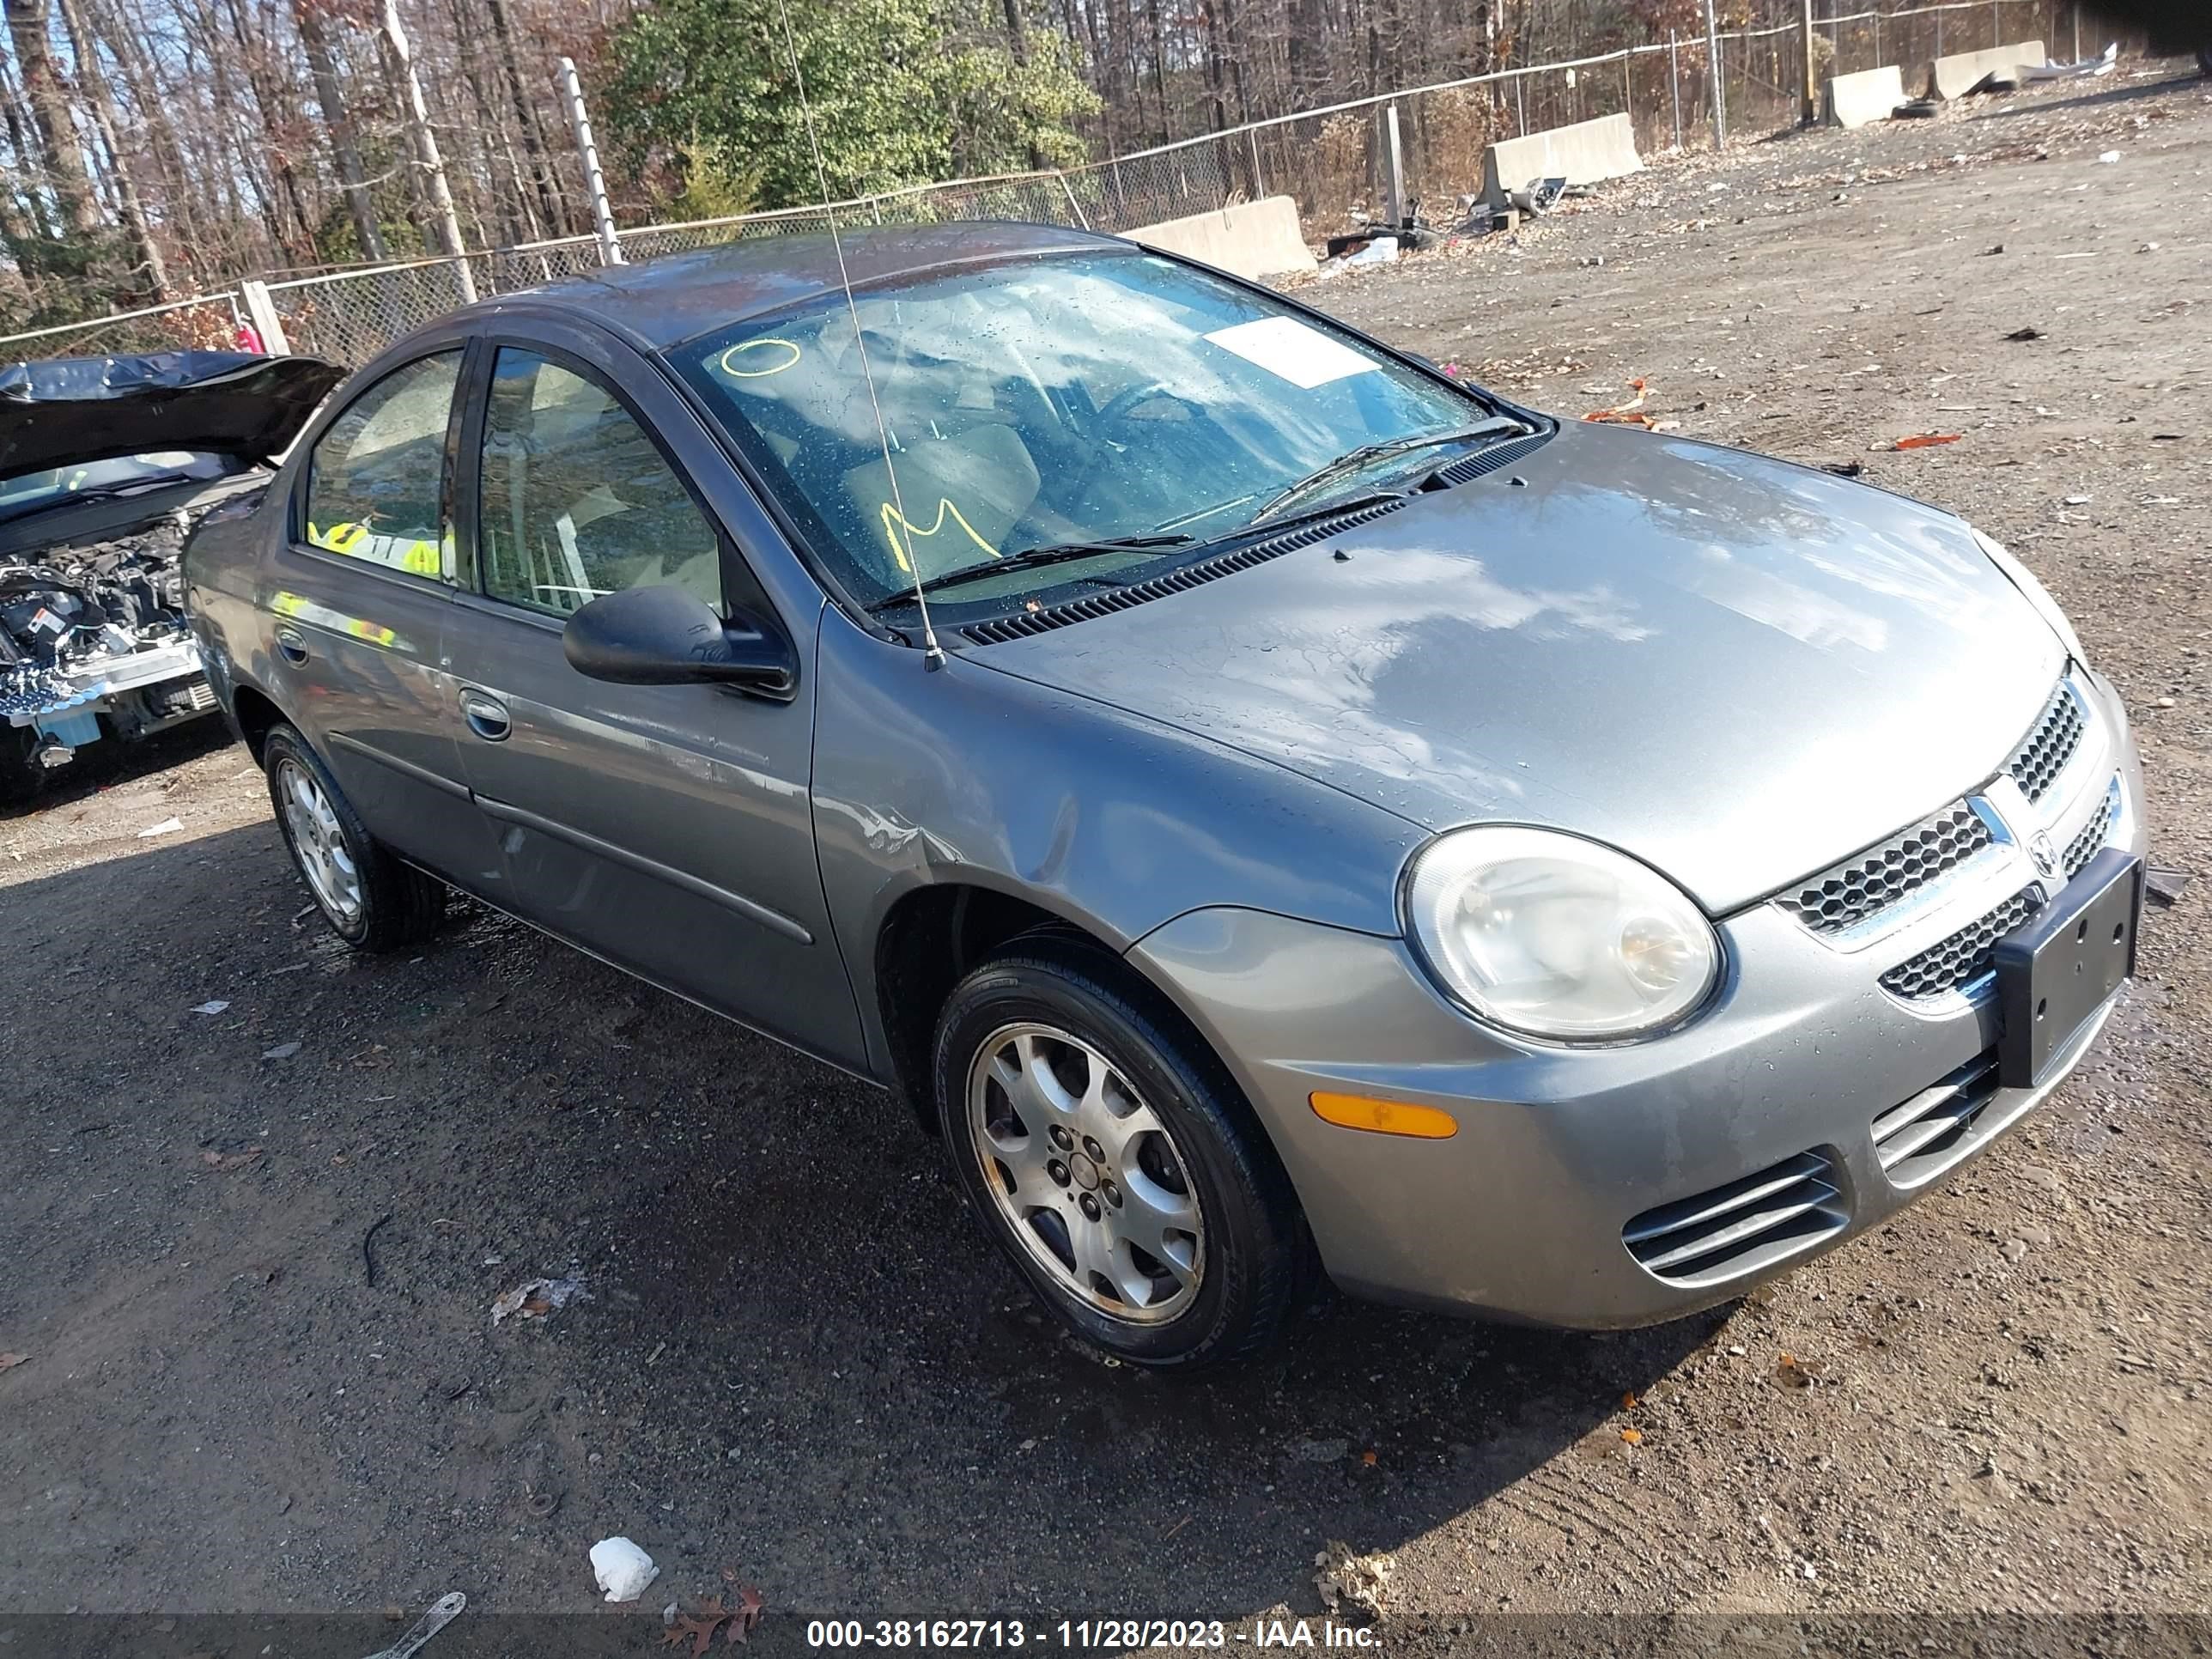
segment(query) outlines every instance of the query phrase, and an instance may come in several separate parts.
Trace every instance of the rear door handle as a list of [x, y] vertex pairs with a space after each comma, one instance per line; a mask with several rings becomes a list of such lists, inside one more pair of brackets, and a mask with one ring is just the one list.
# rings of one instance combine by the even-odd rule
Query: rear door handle
[[506, 707], [495, 699], [480, 691], [468, 690], [460, 694], [460, 708], [465, 721], [474, 734], [483, 740], [495, 742], [505, 740], [511, 732], [511, 718]]
[[278, 652], [288, 662], [295, 665], [302, 665], [308, 659], [309, 651], [304, 638], [295, 629], [288, 627], [276, 629], [275, 639]]

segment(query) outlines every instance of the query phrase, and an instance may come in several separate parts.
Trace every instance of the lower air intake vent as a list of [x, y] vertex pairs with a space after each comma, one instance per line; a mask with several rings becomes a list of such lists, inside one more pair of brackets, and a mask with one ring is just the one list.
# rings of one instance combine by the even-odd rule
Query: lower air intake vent
[[1978, 1121], [1998, 1091], [1998, 1058], [1994, 1047], [1873, 1121], [1872, 1134], [1880, 1164], [1893, 1184], [1901, 1188], [1916, 1186], [1933, 1178], [1974, 1151], [1987, 1136], [1976, 1133]]
[[1194, 587], [1327, 539], [1399, 509], [1404, 502], [1394, 499], [1303, 526], [1290, 532], [1175, 568], [1162, 575], [1044, 609], [963, 626], [962, 635], [980, 645], [1003, 643], [1109, 614]]
[[1846, 1226], [1849, 1218], [1828, 1158], [1808, 1151], [1779, 1164], [1701, 1194], [1650, 1210], [1632, 1219], [1623, 1231], [1624, 1243], [1645, 1270], [1671, 1284], [1703, 1287], [1723, 1284], [1811, 1249]]

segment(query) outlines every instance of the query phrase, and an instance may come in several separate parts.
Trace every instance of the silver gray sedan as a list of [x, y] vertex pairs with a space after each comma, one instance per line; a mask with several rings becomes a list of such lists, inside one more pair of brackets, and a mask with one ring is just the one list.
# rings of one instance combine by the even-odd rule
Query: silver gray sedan
[[2082, 1057], [2132, 971], [2145, 840], [2140, 771], [2122, 706], [2043, 588], [2006, 550], [1949, 514], [1814, 470], [1676, 437], [1554, 421], [1448, 376], [1270, 291], [1112, 239], [1034, 226], [961, 225], [751, 242], [484, 302], [423, 329], [359, 372], [313, 422], [257, 507], [211, 520], [186, 550], [189, 601], [213, 684], [268, 775], [283, 835], [329, 925], [365, 951], [416, 945], [453, 888], [901, 1097], [941, 1139], [973, 1210], [1025, 1280], [1083, 1339], [1130, 1363], [1188, 1370], [1261, 1349], [1323, 1273], [1349, 1292], [1498, 1317], [1595, 1328], [1656, 1322], [1711, 1304], [1880, 1222], [2033, 1109]]

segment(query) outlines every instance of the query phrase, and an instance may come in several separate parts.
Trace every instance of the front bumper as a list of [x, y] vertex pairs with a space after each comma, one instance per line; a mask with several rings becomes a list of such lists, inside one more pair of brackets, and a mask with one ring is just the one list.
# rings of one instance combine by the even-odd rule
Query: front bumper
[[[1880, 1224], [1949, 1170], [1982, 1150], [2051, 1092], [2086, 1053], [2124, 988], [2080, 1030], [2035, 1089], [2001, 1090], [1982, 1069], [1998, 1037], [1998, 1013], [1986, 981], [1911, 1000], [1881, 987], [1883, 975], [1943, 942], [2035, 872], [2026, 846], [2002, 846], [1913, 907], [1896, 927], [1838, 944], [1816, 936], [1777, 902], [1759, 903], [1719, 923], [1730, 967], [1715, 1006], [1687, 1027], [1661, 1038], [1607, 1048], [1535, 1048], [1475, 1024], [1439, 996], [1402, 942], [1242, 909], [1187, 914], [1137, 943], [1129, 958], [1174, 996], [1237, 1076], [1287, 1168], [1332, 1278], [1353, 1293], [1552, 1325], [1601, 1328], [1654, 1323], [1729, 1297], [1773, 1273]], [[2094, 735], [2047, 810], [2053, 823], [2081, 817], [2119, 781], [2105, 844], [2145, 850], [2141, 773], [2117, 696], [2083, 676]], [[1309, 1108], [1316, 1090], [1377, 1096], [1441, 1108], [1460, 1124], [1450, 1139], [1410, 1139], [1336, 1127]]]

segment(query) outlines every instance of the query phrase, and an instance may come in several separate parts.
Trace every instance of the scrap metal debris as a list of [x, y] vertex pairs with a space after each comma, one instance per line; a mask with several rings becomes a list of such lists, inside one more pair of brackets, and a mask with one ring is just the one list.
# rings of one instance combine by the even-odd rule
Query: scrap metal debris
[[456, 1591], [447, 1594], [434, 1603], [398, 1642], [370, 1656], [367, 1659], [409, 1659], [465, 1608], [467, 1599], [464, 1593]]
[[369, 1225], [363, 1236], [362, 1246], [365, 1271], [365, 1284], [368, 1288], [374, 1288], [377, 1279], [377, 1267], [371, 1247], [375, 1234], [393, 1219], [392, 1212], [386, 1212]]
[[566, 1306], [572, 1300], [588, 1297], [581, 1277], [569, 1277], [556, 1279], [539, 1278], [529, 1279], [496, 1298], [491, 1307], [491, 1322], [495, 1327], [509, 1317], [544, 1318]]
[[1649, 414], [1641, 412], [1646, 401], [1647, 380], [1639, 376], [1628, 381], [1627, 386], [1636, 394], [1632, 399], [1605, 408], [1586, 413], [1582, 418], [1586, 422], [1636, 424], [1650, 428], [1656, 423]]
[[191, 1008], [189, 1012], [196, 1014], [212, 1017], [224, 1012], [231, 1005], [227, 1000], [211, 1000]]
[[1341, 1540], [1330, 1540], [1316, 1556], [1313, 1582], [1327, 1609], [1334, 1613], [1340, 1602], [1348, 1601], [1373, 1617], [1380, 1618], [1395, 1566], [1394, 1558], [1384, 1553], [1360, 1555]]
[[2191, 878], [2189, 873], [2174, 869], [2150, 865], [2146, 870], [2145, 881], [2148, 896], [2163, 908], [2169, 908], [2179, 900]]
[[1884, 448], [1893, 451], [1907, 451], [1954, 443], [1960, 441], [1962, 434], [1930, 432], [1901, 437], [1887, 445], [1876, 445], [1876, 448]]

